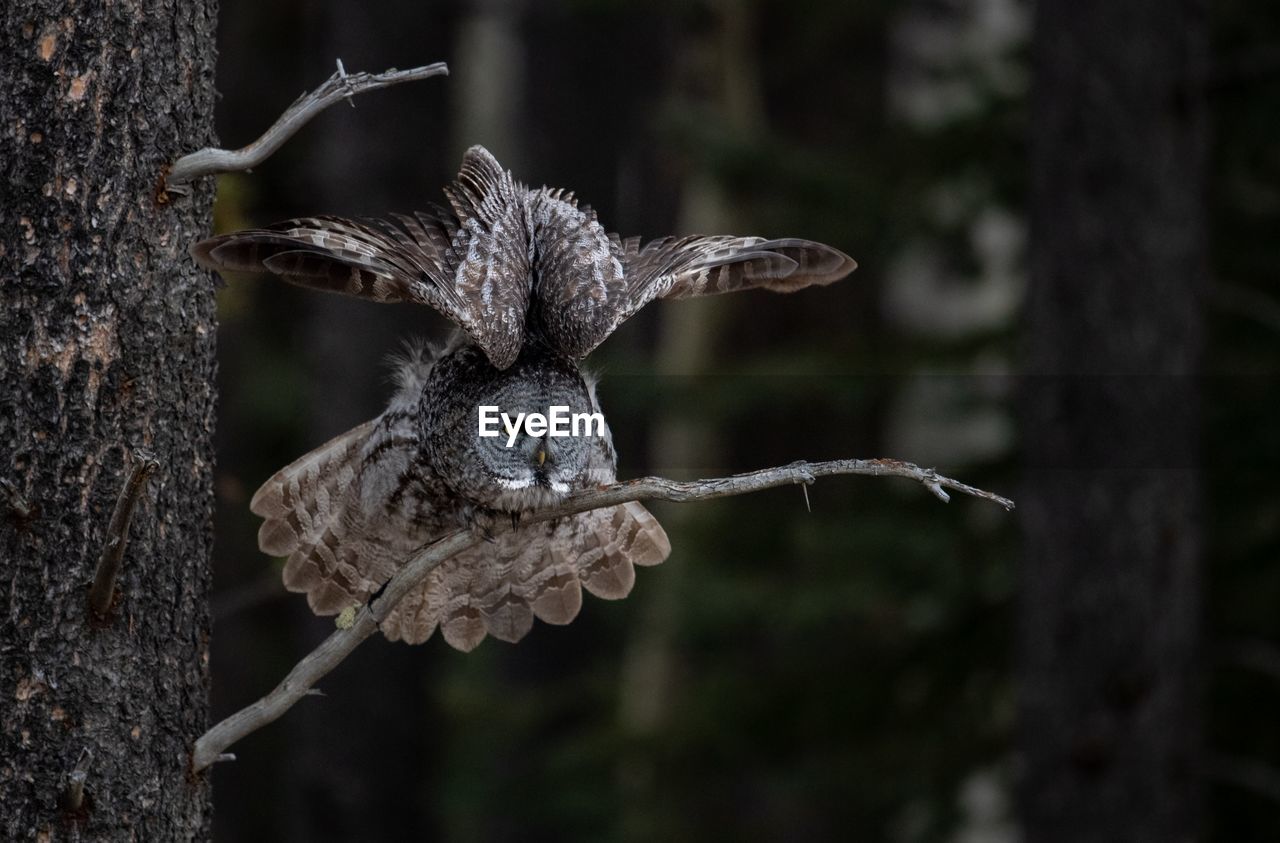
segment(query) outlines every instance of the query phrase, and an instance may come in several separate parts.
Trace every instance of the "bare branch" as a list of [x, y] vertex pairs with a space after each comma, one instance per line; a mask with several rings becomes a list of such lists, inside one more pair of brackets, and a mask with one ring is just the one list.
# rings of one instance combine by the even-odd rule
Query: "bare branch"
[[237, 151], [209, 147], [186, 155], [176, 161], [165, 178], [165, 190], [173, 192], [200, 177], [219, 173], [245, 171], [261, 164], [294, 134], [319, 113], [341, 100], [349, 100], [358, 94], [402, 83], [448, 74], [447, 64], [441, 62], [402, 71], [390, 69], [382, 73], [373, 74], [364, 72], [348, 75], [339, 59], [337, 71], [317, 89], [299, 97], [261, 137]]
[[[349, 627], [337, 629], [311, 653], [301, 660], [275, 689], [262, 698], [218, 723], [196, 741], [191, 765], [196, 773], [213, 764], [235, 742], [278, 718], [308, 692], [314, 684], [346, 658], [362, 641], [371, 636], [403, 597], [444, 561], [483, 540], [480, 534], [460, 529], [423, 548], [358, 612]], [[680, 482], [658, 477], [643, 478], [576, 493], [557, 506], [521, 517], [521, 525], [541, 522], [627, 502], [656, 500], [686, 502], [733, 496], [786, 485], [811, 484], [817, 477], [843, 475], [898, 476], [918, 481], [942, 500], [950, 499], [944, 488], [992, 501], [1011, 511], [1015, 505], [1011, 500], [940, 475], [934, 471], [896, 460], [841, 460], [813, 463], [801, 462], [730, 477]], [[506, 519], [495, 519], [488, 532], [494, 536], [514, 529]]]
[[[384, 619], [398, 601], [430, 571], [455, 554], [481, 541], [482, 537], [460, 529], [420, 551], [409, 564], [395, 575], [379, 597], [372, 603], [376, 612], [368, 606], [362, 607], [349, 627], [338, 629], [296, 665], [279, 685], [264, 697], [220, 722], [198, 739], [194, 748], [192, 766], [196, 773], [218, 761], [235, 759], [224, 751], [237, 741], [277, 719], [302, 698], [309, 695], [313, 685], [339, 664], [361, 643], [377, 631], [379, 620]], [[492, 531], [496, 533], [509, 528], [504, 522]]]
[[115, 583], [128, 539], [130, 524], [134, 510], [149, 477], [159, 467], [159, 463], [152, 455], [140, 449], [133, 453], [134, 464], [130, 475], [120, 492], [108, 529], [106, 542], [98, 562], [93, 583], [89, 592], [89, 606], [94, 615], [101, 618], [106, 616], [110, 608], [115, 588]]
[[[1012, 500], [968, 485], [907, 462], [890, 459], [857, 460], [849, 459], [810, 463], [804, 462], [723, 478], [682, 482], [655, 477], [632, 480], [599, 490], [573, 496], [555, 510], [541, 513], [538, 520], [636, 500], [661, 500], [677, 502], [711, 499], [748, 493], [779, 486], [813, 482], [818, 477], [844, 475], [893, 476], [911, 479], [921, 483], [943, 502], [951, 500], [945, 489], [993, 501], [1010, 512], [1016, 506]], [[590, 499], [590, 506], [582, 506]]]

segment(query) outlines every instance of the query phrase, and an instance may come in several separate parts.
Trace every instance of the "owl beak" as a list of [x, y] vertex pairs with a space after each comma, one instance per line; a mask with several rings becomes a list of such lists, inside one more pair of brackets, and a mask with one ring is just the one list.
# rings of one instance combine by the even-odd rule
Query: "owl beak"
[[539, 447], [534, 456], [534, 460], [539, 467], [542, 467], [545, 463], [547, 456], [545, 447]]

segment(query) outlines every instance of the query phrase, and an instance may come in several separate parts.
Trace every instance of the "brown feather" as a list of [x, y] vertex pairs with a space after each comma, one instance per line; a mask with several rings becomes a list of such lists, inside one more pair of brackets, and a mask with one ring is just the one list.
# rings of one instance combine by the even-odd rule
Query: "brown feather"
[[532, 524], [456, 555], [439, 568], [388, 616], [381, 626], [388, 638], [417, 644], [429, 638], [438, 624], [448, 645], [468, 652], [488, 635], [503, 641], [516, 642], [529, 633], [535, 617], [551, 624], [567, 624], [577, 616], [582, 604], [582, 589], [605, 599], [620, 599], [628, 594], [635, 580], [634, 565], [649, 566], [662, 562], [670, 552], [670, 543], [656, 519], [638, 502], [568, 517], [554, 524]]

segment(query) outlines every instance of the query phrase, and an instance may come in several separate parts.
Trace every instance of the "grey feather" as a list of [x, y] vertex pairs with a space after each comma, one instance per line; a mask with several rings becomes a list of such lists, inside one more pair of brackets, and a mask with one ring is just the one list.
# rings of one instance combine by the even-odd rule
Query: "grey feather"
[[203, 266], [228, 271], [267, 271], [295, 284], [385, 302], [409, 301], [428, 305], [455, 322], [499, 370], [511, 366], [527, 344], [540, 341], [567, 358], [580, 361], [641, 307], [658, 297], [676, 299], [758, 288], [783, 293], [840, 280], [856, 268], [856, 263], [840, 250], [808, 240], [699, 235], [642, 242], [606, 232], [589, 206], [580, 206], [571, 192], [547, 188], [530, 190], [513, 179], [486, 150], [476, 145], [467, 151], [455, 182], [444, 189], [450, 206], [384, 220], [357, 221], [329, 216], [304, 218], [205, 240], [192, 248], [192, 254]]

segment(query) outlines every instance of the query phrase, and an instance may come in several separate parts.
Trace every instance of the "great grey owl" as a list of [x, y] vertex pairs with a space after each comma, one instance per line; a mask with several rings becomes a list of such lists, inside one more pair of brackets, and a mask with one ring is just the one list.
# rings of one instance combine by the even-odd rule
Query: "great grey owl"
[[[295, 284], [385, 302], [425, 303], [453, 321], [462, 332], [443, 349], [412, 354], [400, 367], [396, 394], [383, 414], [325, 444], [275, 474], [253, 496], [251, 510], [265, 519], [258, 536], [262, 552], [286, 558], [285, 587], [305, 594], [316, 614], [334, 614], [369, 599], [418, 548], [457, 528], [500, 514], [516, 516], [557, 501], [573, 491], [614, 482], [616, 459], [607, 425], [591, 436], [521, 436], [509, 446], [507, 436], [482, 438], [476, 427], [479, 407], [496, 406], [511, 417], [560, 405], [575, 413], [599, 413], [594, 384], [579, 370], [579, 361], [638, 309], [655, 298], [682, 298], [754, 288], [785, 292], [841, 279], [856, 267], [851, 258], [831, 247], [804, 240], [722, 236], [665, 238], [645, 243], [604, 232], [594, 212], [560, 189], [526, 189], [479, 146], [467, 150], [457, 180], [444, 190], [450, 205], [386, 221], [308, 217], [212, 238], [191, 248], [198, 263], [217, 270], [268, 272]], [[514, 643], [529, 631], [535, 617], [556, 625], [570, 622], [581, 608], [581, 588], [602, 598], [623, 598], [634, 584], [634, 566], [659, 564], [671, 550], [663, 529], [641, 504], [632, 503], [549, 522], [524, 524], [447, 561], [401, 602], [381, 626], [388, 639], [422, 642], [439, 626], [447, 643], [467, 652], [487, 635]]]

